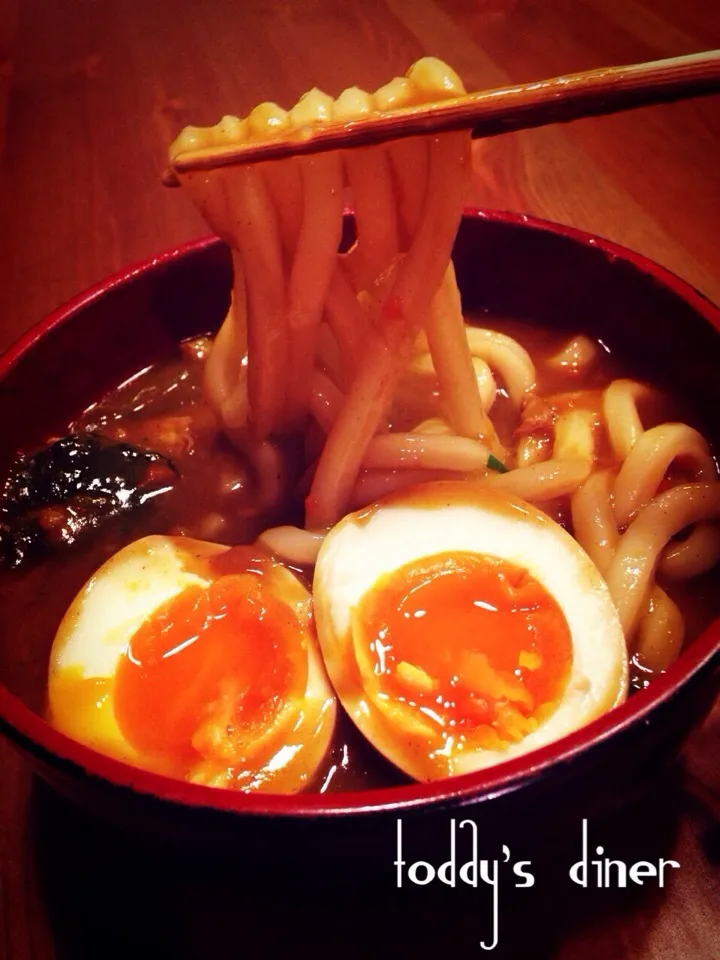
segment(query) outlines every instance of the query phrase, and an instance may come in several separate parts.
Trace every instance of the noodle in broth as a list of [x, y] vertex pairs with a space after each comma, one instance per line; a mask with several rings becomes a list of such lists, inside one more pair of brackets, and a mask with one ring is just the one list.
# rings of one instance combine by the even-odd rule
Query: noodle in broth
[[[710, 569], [720, 558], [720, 537], [715, 524], [720, 506], [717, 467], [704, 437], [686, 424], [661, 423], [645, 429], [639, 409], [650, 389], [632, 380], [615, 380], [600, 389], [539, 397], [533, 358], [514, 338], [498, 331], [466, 326], [450, 257], [469, 171], [469, 133], [461, 132], [188, 176], [182, 180], [210, 224], [232, 245], [235, 276], [233, 303], [208, 360], [206, 383], [209, 397], [229, 434], [259, 450], [310, 421], [321, 435], [319, 455], [304, 464], [306, 533], [283, 528], [265, 533], [263, 541], [287, 561], [308, 563], [317, 554], [323, 533], [350, 510], [406, 485], [449, 476], [479, 479], [487, 486], [539, 505], [569, 499], [565, 521], [608, 581], [629, 645], [649, 670], [663, 670], [682, 649], [685, 622], [677, 606], [655, 582], [656, 570], [680, 580]], [[281, 133], [305, 124], [346, 120], [389, 107], [464, 93], [461, 81], [448, 67], [428, 58], [372, 96], [353, 89], [334, 101], [314, 90], [288, 113], [264, 104], [232, 130], [232, 140], [268, 135], [270, 118]], [[570, 340], [547, 362], [580, 378], [595, 363], [598, 346], [581, 335]], [[213, 131], [190, 131], [175, 143], [173, 154], [227, 140], [227, 117]], [[499, 390], [506, 394], [515, 417], [514, 431], [501, 442], [491, 414]], [[344, 187], [354, 209], [358, 240], [348, 253], [339, 254]], [[681, 544], [674, 538], [687, 527], [693, 528]]]

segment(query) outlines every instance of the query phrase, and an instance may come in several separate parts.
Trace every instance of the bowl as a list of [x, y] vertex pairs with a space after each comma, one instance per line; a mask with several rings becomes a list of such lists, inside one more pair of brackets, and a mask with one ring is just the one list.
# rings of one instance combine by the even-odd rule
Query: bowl
[[[652, 684], [588, 726], [532, 754], [474, 774], [430, 783], [330, 795], [248, 795], [182, 782], [130, 767], [86, 748], [55, 730], [41, 717], [50, 638], [31, 630], [0, 640], [0, 729], [22, 750], [41, 777], [83, 809], [169, 845], [243, 854], [263, 861], [313, 857], [341, 863], [379, 853], [387, 860], [396, 848], [398, 824], [422, 840], [426, 857], [431, 844], [446, 845], [448, 819], [469, 815], [491, 836], [552, 832], [570, 821], [605, 814], [637, 798], [677, 755], [685, 739], [710, 711], [720, 678], [720, 622], [715, 622]], [[676, 389], [710, 418], [720, 399], [720, 311], [679, 278], [639, 255], [581, 231], [514, 214], [467, 209], [453, 253], [465, 308], [532, 319], [574, 332], [583, 329], [639, 359], [639, 376], [672, 369]], [[227, 311], [232, 265], [227, 247], [212, 237], [178, 247], [101, 282], [43, 320], [0, 360], [0, 476], [4, 475], [17, 451], [37, 447], [112, 386], [166, 354], [179, 339], [216, 329]]]

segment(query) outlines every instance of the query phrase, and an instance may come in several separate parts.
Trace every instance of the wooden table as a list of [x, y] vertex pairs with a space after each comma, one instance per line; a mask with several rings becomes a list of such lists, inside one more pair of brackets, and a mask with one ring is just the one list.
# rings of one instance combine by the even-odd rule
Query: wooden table
[[[0, 348], [6, 346], [53, 307], [113, 270], [206, 230], [185, 197], [158, 185], [167, 145], [186, 122], [213, 123], [223, 112], [242, 114], [264, 98], [288, 105], [313, 84], [334, 95], [353, 83], [372, 90], [427, 52], [451, 62], [471, 89], [542, 78], [596, 66], [660, 58], [720, 46], [720, 6], [704, 0], [368, 0], [204, 0], [200, 3], [159, 0], [1, 0], [0, 5], [0, 272]], [[367, 906], [334, 919], [335, 944], [322, 939], [322, 904], [310, 922], [280, 903], [276, 913], [238, 922], [231, 889], [210, 878], [127, 860], [130, 854], [101, 829], [84, 821], [32, 780], [23, 763], [4, 741], [0, 745], [0, 958], [7, 960], [123, 956], [187, 957], [240, 956], [248, 946], [300, 943], [313, 933], [315, 955], [365, 956], [357, 934], [373, 922]], [[518, 210], [582, 227], [641, 251], [678, 273], [715, 301], [720, 301], [720, 105], [718, 97], [497, 138], [476, 144], [473, 200], [489, 207]], [[670, 780], [650, 812], [628, 811], [624, 831], [661, 830], [680, 868], [662, 895], [604, 898], [566, 922], [561, 904], [551, 904], [538, 929], [528, 931], [533, 959], [719, 960], [720, 952], [717, 797], [720, 792], [720, 715], [717, 710], [685, 754], [689, 776]], [[462, 955], [474, 955], [479, 937], [471, 934]], [[192, 921], [195, 916], [215, 917], [210, 929]], [[297, 939], [277, 930], [297, 923]]]

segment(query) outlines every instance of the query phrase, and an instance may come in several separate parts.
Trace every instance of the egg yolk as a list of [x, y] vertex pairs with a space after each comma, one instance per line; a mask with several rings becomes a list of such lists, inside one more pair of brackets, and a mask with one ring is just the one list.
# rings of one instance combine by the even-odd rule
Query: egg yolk
[[463, 553], [439, 555], [406, 565], [381, 578], [363, 598], [357, 610], [360, 638], [356, 644], [361, 671], [363, 659], [377, 698], [413, 710], [417, 722], [442, 739], [447, 750], [467, 742], [489, 749], [499, 749], [528, 735], [554, 709], [566, 686], [572, 660], [570, 629], [558, 604], [539, 582], [523, 568], [495, 557]]
[[263, 746], [272, 749], [267, 739], [286, 704], [303, 693], [307, 678], [307, 655], [294, 612], [266, 587], [261, 577], [249, 573], [222, 576], [207, 587], [189, 587], [156, 610], [137, 630], [117, 668], [114, 695], [116, 721], [126, 739], [144, 759], [161, 758], [161, 767], [182, 776], [203, 757], [229, 766], [262, 763]]

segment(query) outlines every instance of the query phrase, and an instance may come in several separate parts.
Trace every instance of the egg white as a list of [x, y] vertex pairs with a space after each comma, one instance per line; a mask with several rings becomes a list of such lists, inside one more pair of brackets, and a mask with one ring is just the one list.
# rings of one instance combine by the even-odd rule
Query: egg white
[[211, 580], [188, 568], [191, 556], [200, 561], [228, 549], [220, 545], [188, 540], [180, 549], [172, 538], [160, 536], [150, 536], [133, 543], [110, 558], [90, 579], [67, 612], [59, 628], [51, 659], [52, 669], [57, 670], [77, 668], [85, 678], [108, 678], [114, 675], [119, 660], [124, 654], [130, 640], [142, 623], [159, 607], [190, 586], [208, 587]]
[[[496, 494], [471, 483], [450, 481], [426, 485], [423, 496], [402, 492], [383, 499], [370, 510], [348, 515], [329, 533], [318, 556], [313, 587], [318, 636], [328, 672], [343, 705], [365, 736], [392, 762], [418, 780], [463, 773], [486, 767], [545, 745], [586, 724], [625, 698], [628, 684], [627, 650], [619, 618], [602, 575], [574, 539], [559, 525], [528, 503]], [[427, 760], [427, 742], [396, 728], [371, 700], [354, 659], [354, 633], [358, 628], [356, 609], [379, 579], [412, 562], [453, 551], [501, 558], [527, 570], [558, 603], [567, 621], [572, 645], [572, 664], [566, 688], [554, 712], [520, 741], [499, 750], [466, 747], [440, 762]]]

